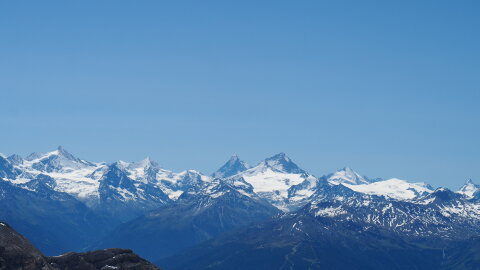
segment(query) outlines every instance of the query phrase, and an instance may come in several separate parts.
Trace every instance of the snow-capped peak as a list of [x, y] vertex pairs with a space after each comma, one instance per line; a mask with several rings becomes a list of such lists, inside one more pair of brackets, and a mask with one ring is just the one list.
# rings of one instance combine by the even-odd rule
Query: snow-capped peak
[[248, 169], [252, 167], [251, 166], [245, 162], [243, 161], [235, 154], [220, 168], [214, 173], [211, 175], [215, 178], [226, 178], [235, 175]]
[[59, 147], [58, 145], [56, 152], [57, 150], [58, 154], [65, 155], [63, 156], [68, 156], [72, 158], [76, 158], [72, 156], [74, 155], [72, 155], [60, 145]]
[[155, 166], [159, 165], [154, 161], [149, 158], [151, 157], [146, 157], [146, 158], [136, 163], [138, 166], [142, 167], [146, 168], [145, 167]]
[[327, 181], [328, 181], [333, 184], [347, 184], [354, 185], [365, 184], [369, 184], [370, 182], [368, 179], [363, 176], [359, 174], [349, 167], [345, 167], [345, 168], [338, 170], [334, 173], [329, 175], [326, 177]]
[[128, 176], [135, 180], [143, 183], [154, 182], [156, 181], [156, 177], [157, 173], [161, 170], [160, 166], [154, 161], [148, 157], [144, 159], [137, 162], [127, 162], [120, 160], [112, 164], [123, 171], [127, 173]]
[[25, 159], [27, 161], [22, 164], [23, 168], [24, 167], [43, 172], [67, 172], [75, 170], [83, 169], [89, 167], [95, 167], [96, 164], [80, 159], [74, 156], [64, 149], [64, 148], [60, 146], [55, 150], [41, 155], [34, 153], [30, 155]]
[[276, 172], [288, 173], [297, 174], [301, 174], [305, 173], [305, 171], [298, 167], [286, 154], [282, 152], [264, 160], [256, 167], [259, 167], [268, 168]]
[[460, 190], [456, 192], [464, 195], [469, 198], [473, 198], [475, 193], [477, 193], [480, 189], [480, 185], [476, 185], [470, 178], [460, 189]]
[[82, 160], [76, 157], [70, 153], [61, 146], [58, 146], [56, 150], [43, 154], [43, 155], [35, 153], [34, 153], [29, 156], [36, 157], [33, 159], [43, 159], [41, 160], [54, 156], [56, 156], [64, 158], [64, 159], [79, 162], [83, 162]]
[[[287, 211], [290, 206], [289, 200], [296, 204], [296, 199], [300, 199], [313, 193], [312, 188], [316, 179], [301, 169], [289, 158], [284, 153], [280, 153], [264, 160], [254, 167], [230, 177], [236, 179], [241, 179], [253, 187], [254, 192], [271, 203], [278, 208]], [[295, 191], [290, 189], [294, 187]]]
[[93, 165], [93, 163], [86, 161], [76, 157], [70, 153], [65, 149], [61, 146], [58, 146], [57, 150], [52, 152], [51, 153], [51, 154], [60, 156], [66, 159], [80, 163], [91, 165]]
[[106, 166], [102, 163], [94, 163], [86, 161], [76, 157], [60, 146], [56, 150], [43, 154], [34, 153], [23, 159], [19, 156], [11, 155], [9, 159], [16, 169], [22, 172], [16, 178], [11, 181], [17, 184], [27, 183], [39, 175], [45, 175], [55, 180], [55, 190], [68, 193], [82, 199], [93, 198], [98, 196], [98, 180], [101, 176], [103, 172], [103, 167]]

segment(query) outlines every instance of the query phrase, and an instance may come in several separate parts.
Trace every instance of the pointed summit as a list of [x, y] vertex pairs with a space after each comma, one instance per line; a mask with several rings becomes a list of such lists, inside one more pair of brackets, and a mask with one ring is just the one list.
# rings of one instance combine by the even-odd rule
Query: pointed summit
[[326, 178], [330, 183], [337, 184], [348, 184], [353, 185], [368, 184], [372, 181], [370, 181], [365, 177], [361, 175], [349, 167], [345, 167], [342, 169], [338, 170], [330, 175], [326, 176]]
[[137, 162], [132, 163], [128, 166], [131, 168], [142, 168], [146, 169], [151, 168], [158, 168], [159, 166], [160, 165], [149, 157], [144, 158], [144, 159]]
[[475, 184], [472, 180], [473, 179], [470, 179], [465, 182], [465, 183], [460, 189], [457, 193], [462, 194], [469, 198], [471, 198], [475, 197], [476, 194], [480, 193], [480, 185]]
[[81, 160], [70, 153], [65, 149], [61, 146], [58, 146], [56, 151], [52, 152], [52, 153], [70, 160], [78, 162], [82, 162], [82, 160]]
[[238, 155], [234, 154], [225, 164], [214, 173], [213, 172], [212, 177], [217, 178], [227, 178], [231, 176], [235, 175], [248, 169], [251, 167], [250, 165], [240, 159]]
[[35, 169], [45, 172], [63, 172], [70, 171], [87, 167], [95, 166], [95, 164], [78, 158], [71, 154], [67, 151], [60, 145], [55, 151], [49, 152], [41, 155], [36, 153], [30, 155], [25, 159], [32, 162], [31, 166]]
[[283, 211], [288, 211], [293, 210], [298, 202], [311, 195], [316, 184], [317, 178], [307, 173], [291, 160], [286, 154], [282, 152], [266, 159], [258, 163], [258, 165], [245, 171], [233, 176], [228, 180], [235, 180], [240, 182], [244, 182], [253, 187], [254, 192], [258, 194], [261, 198], [265, 199], [279, 209]]
[[302, 174], [306, 172], [297, 166], [285, 153], [281, 152], [281, 153], [275, 155], [271, 157], [266, 159], [259, 164], [271, 169], [274, 171], [279, 172], [295, 174]]
[[130, 177], [137, 180], [141, 180], [146, 183], [156, 180], [156, 176], [159, 170], [161, 169], [158, 163], [150, 159], [150, 157], [146, 157], [146, 158], [137, 162], [129, 163], [122, 161], [122, 166], [123, 170], [127, 171]]

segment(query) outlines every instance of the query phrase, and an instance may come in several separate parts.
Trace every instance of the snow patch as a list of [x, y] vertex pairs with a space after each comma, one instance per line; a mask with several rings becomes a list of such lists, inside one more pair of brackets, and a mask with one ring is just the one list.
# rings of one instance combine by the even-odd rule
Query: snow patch
[[340, 206], [338, 207], [329, 207], [317, 210], [315, 214], [315, 216], [328, 217], [333, 217], [348, 213]]
[[410, 183], [404, 180], [394, 178], [392, 179], [366, 184], [357, 185], [345, 184], [344, 185], [351, 189], [355, 191], [372, 195], [384, 196], [390, 198], [398, 200], [412, 200], [417, 198], [422, 195], [428, 194], [434, 191], [426, 184], [422, 182], [418, 183]]
[[259, 173], [247, 173], [243, 175], [245, 181], [253, 186], [255, 192], [270, 192], [279, 193], [281, 196], [286, 198], [288, 195], [288, 190], [291, 186], [301, 184], [305, 179], [299, 174], [292, 174], [275, 172], [269, 168]]

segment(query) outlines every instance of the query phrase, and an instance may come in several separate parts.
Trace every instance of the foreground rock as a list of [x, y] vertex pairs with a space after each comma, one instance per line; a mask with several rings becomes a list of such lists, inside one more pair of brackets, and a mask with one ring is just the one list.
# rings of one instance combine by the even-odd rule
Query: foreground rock
[[50, 257], [46, 257], [25, 238], [7, 224], [0, 222], [0, 270], [96, 270], [118, 269], [127, 270], [159, 270], [159, 268], [141, 258], [130, 250], [126, 249], [115, 249], [115, 248], [82, 253], [77, 253], [71, 252], [58, 256]]
[[34, 247], [27, 239], [13, 230], [10, 226], [5, 223], [0, 223], [0, 270], [13, 270], [20, 269], [24, 270], [49, 269], [55, 269], [49, 265], [46, 259], [41, 252]]
[[125, 269], [157, 270], [158, 268], [147, 261], [141, 258], [130, 250], [126, 249], [121, 249], [114, 248], [110, 249], [101, 250], [84, 253], [68, 253], [60, 256], [50, 257], [47, 258], [48, 262], [56, 269], [81, 270], [95, 270], [99, 269], [103, 270], [110, 269]]

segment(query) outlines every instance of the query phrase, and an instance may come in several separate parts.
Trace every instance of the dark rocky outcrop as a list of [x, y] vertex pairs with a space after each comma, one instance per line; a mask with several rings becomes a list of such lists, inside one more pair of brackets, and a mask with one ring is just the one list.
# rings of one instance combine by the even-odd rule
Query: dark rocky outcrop
[[141, 258], [130, 250], [126, 249], [118, 249], [114, 248], [83, 253], [77, 253], [71, 252], [58, 256], [46, 257], [23, 236], [18, 233], [7, 224], [0, 222], [0, 270], [105, 270], [110, 269], [133, 270], [159, 270], [159, 268]]
[[45, 256], [29, 242], [26, 238], [19, 234], [6, 223], [0, 223], [0, 270], [35, 270], [39, 269], [46, 270], [54, 269], [47, 261]]
[[83, 253], [76, 253], [72, 252], [64, 254], [60, 256], [50, 257], [47, 258], [48, 262], [56, 269], [69, 270], [95, 270], [99, 269], [104, 270], [110, 269], [141, 270], [157, 270], [158, 268], [147, 261], [141, 258], [130, 250], [124, 249], [113, 248], [111, 249], [100, 250]]

